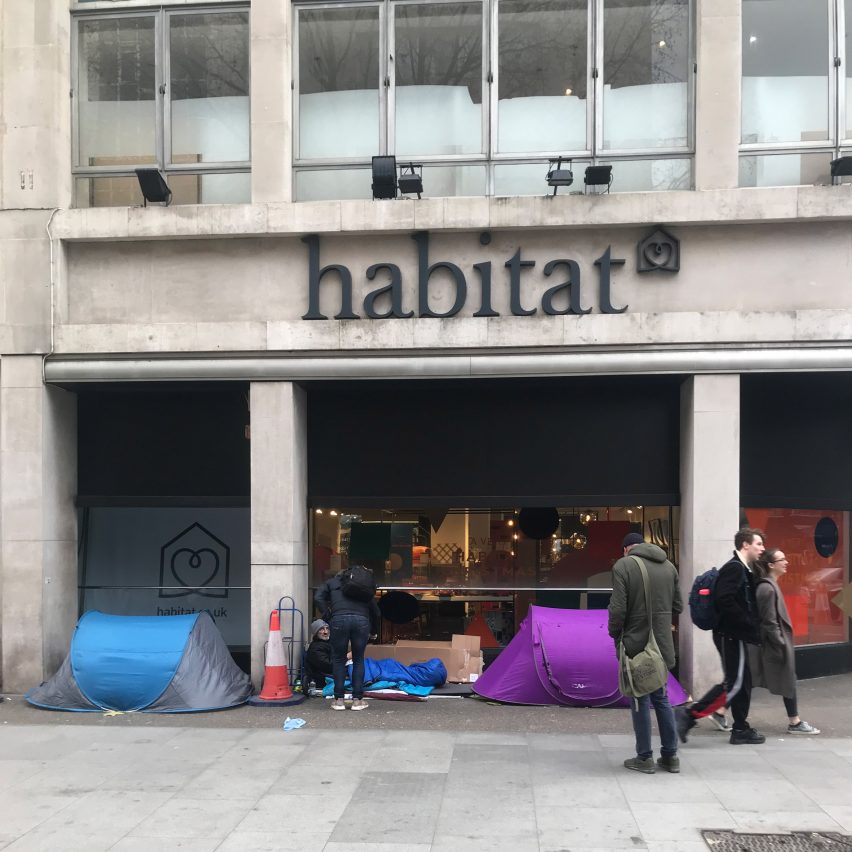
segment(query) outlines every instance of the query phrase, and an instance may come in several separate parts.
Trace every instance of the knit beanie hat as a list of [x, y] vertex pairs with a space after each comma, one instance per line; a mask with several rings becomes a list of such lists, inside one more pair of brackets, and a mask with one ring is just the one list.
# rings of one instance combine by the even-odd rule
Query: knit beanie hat
[[311, 636], [312, 638], [315, 637], [319, 630], [325, 627], [329, 626], [326, 621], [320, 619], [316, 619], [310, 624]]

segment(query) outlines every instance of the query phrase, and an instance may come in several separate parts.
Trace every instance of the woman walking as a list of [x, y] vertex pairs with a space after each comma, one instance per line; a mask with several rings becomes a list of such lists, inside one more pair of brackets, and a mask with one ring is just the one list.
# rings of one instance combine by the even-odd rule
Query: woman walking
[[765, 687], [773, 694], [782, 696], [788, 719], [787, 733], [792, 734], [815, 735], [821, 731], [800, 718], [797, 705], [795, 664], [792, 625], [778, 579], [787, 572], [788, 560], [781, 550], [768, 547], [755, 566], [759, 578], [756, 587], [756, 601], [760, 622], [761, 646], [749, 646], [753, 686]]

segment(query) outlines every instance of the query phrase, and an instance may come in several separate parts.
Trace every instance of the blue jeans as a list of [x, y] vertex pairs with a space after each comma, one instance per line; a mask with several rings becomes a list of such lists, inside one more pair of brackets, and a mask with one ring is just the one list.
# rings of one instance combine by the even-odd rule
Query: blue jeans
[[367, 617], [351, 613], [341, 613], [332, 616], [330, 623], [330, 640], [332, 648], [332, 664], [334, 683], [334, 698], [341, 698], [345, 697], [345, 684], [347, 653], [351, 644], [353, 666], [352, 671], [352, 694], [354, 699], [363, 698], [364, 670], [364, 655], [369, 636], [370, 623]]
[[654, 705], [661, 741], [660, 753], [664, 756], [674, 756], [677, 751], [677, 734], [674, 714], [667, 695], [666, 687], [664, 686], [650, 694], [637, 699], [631, 699], [631, 712], [636, 741], [636, 752], [638, 757], [645, 759], [653, 756], [651, 729], [650, 704]]

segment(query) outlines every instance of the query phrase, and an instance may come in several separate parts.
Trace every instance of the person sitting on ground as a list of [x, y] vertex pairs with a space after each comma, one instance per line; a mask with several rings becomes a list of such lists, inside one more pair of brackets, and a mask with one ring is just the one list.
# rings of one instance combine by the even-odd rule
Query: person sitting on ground
[[332, 662], [332, 655], [330, 639], [330, 629], [328, 623], [321, 619], [317, 619], [310, 624], [312, 638], [306, 653], [306, 663], [307, 671], [303, 679], [306, 685], [312, 679], [320, 691], [325, 687], [326, 677], [333, 677]]
[[782, 696], [788, 719], [788, 734], [818, 735], [821, 731], [799, 717], [798, 712], [796, 690], [796, 678], [792, 624], [778, 580], [787, 572], [788, 561], [784, 553], [776, 548], [768, 548], [755, 564], [755, 570], [758, 577], [756, 588], [756, 602], [760, 619], [761, 645], [749, 647], [753, 686], [764, 687], [773, 694]]

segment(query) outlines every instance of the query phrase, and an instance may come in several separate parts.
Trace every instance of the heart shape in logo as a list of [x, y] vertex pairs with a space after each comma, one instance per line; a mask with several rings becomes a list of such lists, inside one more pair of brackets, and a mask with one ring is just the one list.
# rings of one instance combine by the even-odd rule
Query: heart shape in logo
[[672, 258], [673, 249], [670, 243], [662, 241], [653, 241], [646, 244], [643, 249], [643, 257], [650, 266], [657, 268], [667, 268], [671, 262]]
[[218, 554], [210, 548], [203, 548], [196, 550], [188, 548], [180, 548], [172, 556], [170, 567], [171, 573], [179, 584], [188, 588], [199, 588], [210, 584], [215, 578], [219, 570], [220, 562]]

